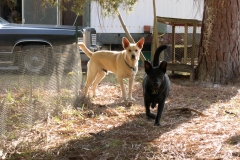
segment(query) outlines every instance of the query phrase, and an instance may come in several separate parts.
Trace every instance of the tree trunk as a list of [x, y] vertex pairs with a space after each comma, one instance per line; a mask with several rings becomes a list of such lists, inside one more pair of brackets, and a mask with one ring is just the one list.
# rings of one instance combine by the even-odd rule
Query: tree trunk
[[[119, 11], [120, 10], [116, 10], [116, 12], [118, 15], [118, 17], [123, 28], [126, 34], [127, 38], [130, 42], [131, 43], [135, 43], [134, 39], [132, 37], [128, 31], [124, 22]], [[143, 62], [146, 60], [142, 52], [140, 54], [140, 58], [142, 61]]]
[[225, 0], [221, 1], [213, 0], [204, 0], [204, 9], [202, 25], [202, 32], [200, 48], [199, 53], [199, 64], [197, 69], [198, 73], [198, 80], [205, 81], [220, 84], [226, 84], [230, 81], [240, 76], [240, 57], [239, 53], [240, 47], [239, 37], [240, 19], [240, 0]]
[[157, 23], [156, 8], [155, 0], [153, 0], [153, 10], [154, 20], [153, 27], [154, 25], [153, 36], [152, 40], [151, 55], [151, 60], [152, 62], [155, 52], [159, 45], [158, 36]]

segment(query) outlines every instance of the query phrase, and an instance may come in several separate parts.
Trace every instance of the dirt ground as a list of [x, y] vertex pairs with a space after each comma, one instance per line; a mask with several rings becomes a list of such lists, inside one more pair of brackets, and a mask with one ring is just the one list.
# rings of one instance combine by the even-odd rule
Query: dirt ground
[[[165, 105], [160, 127], [154, 126], [154, 120], [148, 120], [145, 115], [141, 83], [143, 75], [141, 70], [136, 78], [133, 93], [135, 100], [132, 106], [127, 106], [120, 97], [121, 93], [119, 85], [116, 82], [115, 78], [111, 75], [100, 84], [97, 89], [97, 97], [88, 99], [80, 99], [79, 104], [74, 108], [64, 108], [58, 116], [50, 117], [41, 121], [29, 129], [22, 130], [15, 138], [10, 138], [10, 133], [1, 138], [0, 153], [0, 158], [5, 159], [42, 159], [75, 160], [103, 160], [120, 159], [159, 160], [170, 159], [219, 160], [240, 159], [240, 84], [222, 86], [196, 82], [190, 82], [188, 76], [170, 75], [171, 87], [170, 94]], [[157, 113], [155, 108], [152, 112]]]

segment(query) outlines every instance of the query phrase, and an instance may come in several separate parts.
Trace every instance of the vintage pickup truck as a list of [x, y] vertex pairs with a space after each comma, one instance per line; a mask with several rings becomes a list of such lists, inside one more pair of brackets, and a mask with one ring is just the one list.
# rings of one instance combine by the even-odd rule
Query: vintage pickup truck
[[[47, 25], [25, 24], [18, 24], [10, 23], [0, 17], [0, 70], [15, 70], [37, 72], [44, 72], [54, 57], [51, 52], [46, 52], [43, 50], [43, 52], [27, 52], [27, 50], [32, 49], [37, 49], [41, 51], [41, 48], [54, 48], [56, 46], [62, 46], [75, 43], [79, 41], [84, 41], [88, 48], [93, 50], [97, 50], [96, 41], [96, 31], [94, 28], [86, 27], [80, 27], [61, 25]], [[86, 61], [87, 60], [84, 54], [80, 54], [83, 56], [82, 61]], [[81, 51], [79, 49], [79, 54]]]

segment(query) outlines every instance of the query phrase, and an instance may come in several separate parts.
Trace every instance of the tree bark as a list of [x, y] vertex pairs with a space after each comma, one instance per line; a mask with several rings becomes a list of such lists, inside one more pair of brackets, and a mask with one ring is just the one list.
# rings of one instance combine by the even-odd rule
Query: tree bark
[[[123, 28], [126, 34], [127, 38], [130, 42], [131, 43], [135, 43], [135, 42], [131, 35], [128, 31], [124, 22], [119, 11], [120, 10], [116, 10], [116, 12], [118, 15], [118, 17]], [[146, 60], [142, 52], [140, 54], [140, 58], [142, 61], [143, 62]]]
[[153, 59], [155, 52], [159, 45], [158, 36], [157, 23], [156, 8], [155, 0], [153, 0], [153, 10], [154, 20], [153, 27], [154, 25], [153, 36], [152, 40], [151, 55], [151, 61], [153, 61]]
[[240, 47], [239, 37], [240, 19], [240, 0], [204, 0], [204, 9], [202, 25], [202, 31], [200, 47], [199, 54], [199, 64], [197, 69], [198, 73], [198, 79], [202, 81], [212, 82], [218, 84], [226, 84], [230, 81], [240, 76], [240, 57], [239, 53]]

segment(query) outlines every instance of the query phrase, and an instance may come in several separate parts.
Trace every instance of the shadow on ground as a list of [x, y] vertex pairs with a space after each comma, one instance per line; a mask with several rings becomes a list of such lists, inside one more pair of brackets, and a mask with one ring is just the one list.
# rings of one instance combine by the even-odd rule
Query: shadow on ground
[[[142, 107], [142, 113], [140, 113], [129, 115], [128, 120], [118, 126], [114, 126], [108, 129], [93, 133], [89, 132], [88, 136], [78, 137], [74, 140], [72, 140], [52, 150], [53, 152], [45, 159], [56, 159], [77, 160], [90, 159], [94, 160], [105, 159], [141, 159], [158, 157], [158, 158], [162, 159], [171, 157], [171, 152], [166, 150], [161, 152], [157, 152], [157, 145], [152, 145], [160, 142], [163, 134], [175, 129], [180, 125], [186, 123], [192, 119], [198, 117], [199, 114], [183, 113], [172, 110], [172, 109], [180, 107], [190, 107], [203, 112], [213, 104], [220, 102], [227, 102], [238, 93], [237, 89], [233, 88], [229, 91], [223, 87], [211, 88], [188, 82], [188, 84], [182, 85], [174, 80], [166, 106], [166, 108], [163, 114], [161, 122], [162, 126], [159, 127], [153, 126], [154, 122], [153, 120], [150, 121], [146, 118], [144, 110], [141, 84], [139, 84], [134, 91], [133, 94], [136, 99], [134, 103], [133, 107]], [[105, 105], [111, 108], [118, 106], [122, 106], [123, 104], [117, 97], [116, 100]], [[31, 155], [48, 155], [46, 151], [39, 150]], [[99, 103], [93, 103], [91, 104], [97, 108], [103, 105]], [[114, 95], [112, 96], [118, 97], [118, 95]], [[129, 110], [126, 107], [126, 112]], [[237, 139], [233, 137], [234, 140]]]

